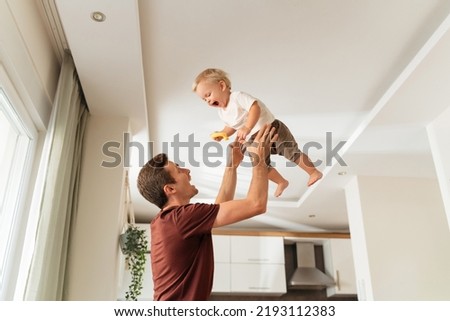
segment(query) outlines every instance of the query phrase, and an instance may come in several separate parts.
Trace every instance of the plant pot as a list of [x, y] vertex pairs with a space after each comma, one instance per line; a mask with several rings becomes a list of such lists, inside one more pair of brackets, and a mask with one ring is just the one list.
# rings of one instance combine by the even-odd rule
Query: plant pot
[[119, 244], [121, 251], [125, 256], [126, 252], [126, 244], [128, 237], [128, 232], [123, 232], [125, 233], [120, 234], [119, 239]]

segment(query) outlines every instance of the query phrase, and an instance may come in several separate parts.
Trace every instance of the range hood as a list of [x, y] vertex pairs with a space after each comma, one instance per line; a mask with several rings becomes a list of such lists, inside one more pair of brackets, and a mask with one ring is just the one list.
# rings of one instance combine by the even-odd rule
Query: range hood
[[291, 289], [314, 290], [321, 290], [336, 284], [332, 278], [321, 271], [316, 267], [314, 247], [314, 243], [306, 242], [296, 242], [297, 263], [297, 267], [288, 283], [288, 287]]

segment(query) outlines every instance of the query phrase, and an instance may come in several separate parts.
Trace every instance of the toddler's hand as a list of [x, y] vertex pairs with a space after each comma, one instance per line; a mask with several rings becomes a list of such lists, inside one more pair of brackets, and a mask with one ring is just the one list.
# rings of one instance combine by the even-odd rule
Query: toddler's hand
[[245, 126], [244, 126], [240, 128], [237, 133], [237, 140], [241, 142], [243, 142], [245, 141], [247, 136], [250, 132], [250, 129]]

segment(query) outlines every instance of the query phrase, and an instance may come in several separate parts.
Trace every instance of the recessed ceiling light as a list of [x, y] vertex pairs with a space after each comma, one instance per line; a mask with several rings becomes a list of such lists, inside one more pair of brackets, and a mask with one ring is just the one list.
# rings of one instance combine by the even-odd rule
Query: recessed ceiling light
[[96, 11], [97, 12], [93, 12], [91, 13], [91, 17], [94, 21], [98, 22], [102, 22], [105, 21], [106, 17], [102, 12]]

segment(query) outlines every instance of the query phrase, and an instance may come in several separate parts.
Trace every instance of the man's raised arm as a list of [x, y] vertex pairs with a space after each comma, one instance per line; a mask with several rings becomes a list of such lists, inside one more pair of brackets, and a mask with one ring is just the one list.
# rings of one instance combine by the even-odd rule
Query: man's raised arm
[[[220, 202], [220, 208], [213, 227], [218, 227], [238, 222], [249, 218], [256, 215], [264, 213], [266, 211], [268, 196], [268, 169], [265, 160], [270, 152], [271, 144], [276, 141], [277, 137], [275, 133], [275, 128], [271, 128], [270, 125], [266, 125], [259, 131], [252, 144], [246, 148], [252, 160], [252, 178], [246, 198], [237, 200], [228, 200], [224, 202]], [[234, 184], [233, 191], [233, 196], [236, 182], [236, 167], [233, 172], [229, 172], [227, 177], [230, 179], [229, 186]], [[230, 196], [232, 194], [226, 192], [222, 195]]]

